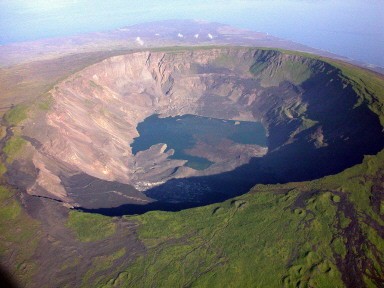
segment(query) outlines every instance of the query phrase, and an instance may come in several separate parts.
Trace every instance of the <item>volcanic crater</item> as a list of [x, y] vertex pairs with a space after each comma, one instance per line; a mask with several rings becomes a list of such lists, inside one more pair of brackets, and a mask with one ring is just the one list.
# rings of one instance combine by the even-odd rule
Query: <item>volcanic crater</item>
[[[110, 215], [141, 213], [152, 209], [175, 210], [217, 202], [245, 193], [254, 185], [309, 180], [336, 173], [362, 161], [364, 155], [377, 153], [384, 146], [384, 136], [379, 118], [367, 105], [356, 89], [353, 80], [349, 79], [337, 68], [318, 58], [295, 52], [243, 47], [214, 47], [184, 48], [180, 47], [136, 52], [109, 58], [86, 68], [55, 85], [47, 97], [50, 103], [48, 113], [37, 113], [23, 124], [22, 134], [27, 143], [23, 158], [13, 162], [7, 173], [10, 182], [25, 189], [29, 194], [59, 200], [71, 206]], [[132, 153], [132, 144], [139, 135], [137, 128], [139, 124], [155, 114], [160, 118], [192, 115], [226, 120], [260, 122], [266, 130], [268, 147], [235, 143], [224, 138], [221, 144], [200, 143], [193, 148], [195, 154], [211, 159], [213, 164], [206, 169], [198, 170], [187, 166], [185, 160], [171, 158], [174, 151], [167, 148], [167, 143], [156, 143], [144, 151]]]

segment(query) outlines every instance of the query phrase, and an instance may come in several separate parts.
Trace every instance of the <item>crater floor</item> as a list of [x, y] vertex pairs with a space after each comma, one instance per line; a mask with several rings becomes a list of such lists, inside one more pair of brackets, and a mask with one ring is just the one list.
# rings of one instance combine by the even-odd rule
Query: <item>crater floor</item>
[[[12, 182], [26, 189], [29, 194], [48, 197], [88, 209], [116, 208], [119, 214], [156, 209], [174, 210], [216, 202], [247, 192], [253, 185], [308, 180], [335, 173], [362, 161], [364, 155], [377, 153], [383, 147], [384, 139], [379, 118], [366, 104], [358, 94], [353, 80], [346, 78], [339, 69], [323, 61], [296, 53], [240, 47], [172, 49], [138, 52], [112, 57], [90, 66], [59, 83], [47, 95], [50, 105], [47, 113], [38, 113], [23, 126], [22, 135], [28, 142], [23, 158], [13, 163], [9, 169]], [[204, 169], [194, 169], [185, 165], [186, 161], [172, 157], [173, 151], [160, 143], [134, 154], [131, 146], [138, 135], [138, 124], [150, 116], [173, 117], [187, 114], [226, 120], [261, 122], [267, 133], [267, 149], [225, 142], [216, 145], [220, 153], [214, 153], [208, 143], [198, 143], [187, 151], [191, 155], [205, 158], [216, 164]]]

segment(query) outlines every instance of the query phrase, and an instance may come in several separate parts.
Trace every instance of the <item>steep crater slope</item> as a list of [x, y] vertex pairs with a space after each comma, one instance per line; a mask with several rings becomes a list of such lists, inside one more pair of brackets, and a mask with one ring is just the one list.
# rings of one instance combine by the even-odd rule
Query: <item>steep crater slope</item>
[[[323, 61], [300, 54], [252, 48], [221, 47], [223, 48], [176, 49], [165, 51], [147, 51], [112, 57], [78, 72], [54, 87], [50, 94], [50, 107], [47, 113], [36, 113], [32, 120], [25, 121], [21, 134], [27, 143], [21, 156], [7, 166], [10, 182], [26, 189], [29, 194], [52, 198], [77, 206], [88, 208], [117, 207], [124, 204], [147, 204], [157, 200], [163, 203], [178, 203], [175, 207], [188, 207], [219, 201], [247, 191], [257, 183], [273, 183], [308, 180], [335, 173], [360, 162], [365, 154], [375, 154], [383, 148], [384, 139], [379, 118], [367, 105], [367, 100], [355, 82], [345, 77], [340, 70]], [[189, 114], [223, 119], [257, 121], [263, 124], [268, 134], [268, 152], [246, 153], [240, 148], [236, 157], [216, 163], [206, 170], [198, 171], [185, 166], [185, 161], [168, 158], [172, 154], [162, 142], [133, 156], [131, 145], [137, 135], [137, 124], [153, 114], [158, 114], [162, 117]], [[147, 210], [162, 208], [153, 204], [145, 205]], [[135, 211], [133, 207], [127, 205], [127, 211]]]

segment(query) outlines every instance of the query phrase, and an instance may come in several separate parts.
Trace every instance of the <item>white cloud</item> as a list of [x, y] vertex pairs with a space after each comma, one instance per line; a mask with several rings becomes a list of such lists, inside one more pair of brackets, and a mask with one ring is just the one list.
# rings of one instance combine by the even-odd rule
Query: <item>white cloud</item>
[[180, 33], [179, 32], [177, 36], [180, 38], [184, 38], [184, 35]]
[[142, 46], [144, 45], [144, 41], [139, 37], [136, 37], [136, 41], [135, 39], [136, 43], [137, 43]]
[[213, 35], [209, 33], [208, 32], [208, 36], [207, 34], [208, 38], [213, 39]]
[[194, 36], [197, 40], [199, 38], [199, 34], [195, 34]]

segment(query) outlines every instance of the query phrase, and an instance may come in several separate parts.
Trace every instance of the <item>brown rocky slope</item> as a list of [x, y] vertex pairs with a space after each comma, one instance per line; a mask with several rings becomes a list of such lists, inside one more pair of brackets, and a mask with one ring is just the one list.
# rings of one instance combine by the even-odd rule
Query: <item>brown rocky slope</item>
[[[199, 202], [230, 197], [231, 191], [237, 186], [236, 193], [242, 193], [257, 183], [271, 183], [310, 179], [337, 172], [360, 161], [364, 154], [376, 153], [383, 146], [384, 138], [378, 117], [361, 103], [359, 96], [338, 69], [322, 61], [297, 54], [263, 49], [234, 47], [179, 49], [178, 48], [138, 52], [112, 57], [90, 66], [59, 83], [50, 92], [50, 107], [48, 113], [40, 113], [23, 123], [22, 135], [26, 141], [23, 156], [8, 166], [10, 182], [26, 190], [29, 194], [53, 198], [73, 205], [93, 208], [115, 206], [127, 203], [141, 204], [154, 201], [147, 197], [164, 201]], [[153, 114], [158, 114], [162, 117], [189, 114], [226, 119], [256, 121], [262, 122], [268, 133], [268, 153], [263, 157], [264, 151], [240, 159], [236, 157], [217, 162], [206, 170], [199, 171], [184, 166], [185, 161], [168, 159], [173, 150], [167, 151], [163, 142], [133, 156], [130, 145], [138, 135], [137, 124]], [[106, 192], [106, 196], [91, 204], [88, 196], [98, 192]], [[225, 189], [219, 189], [223, 183], [232, 183]], [[369, 141], [373, 136], [377, 141]]]

